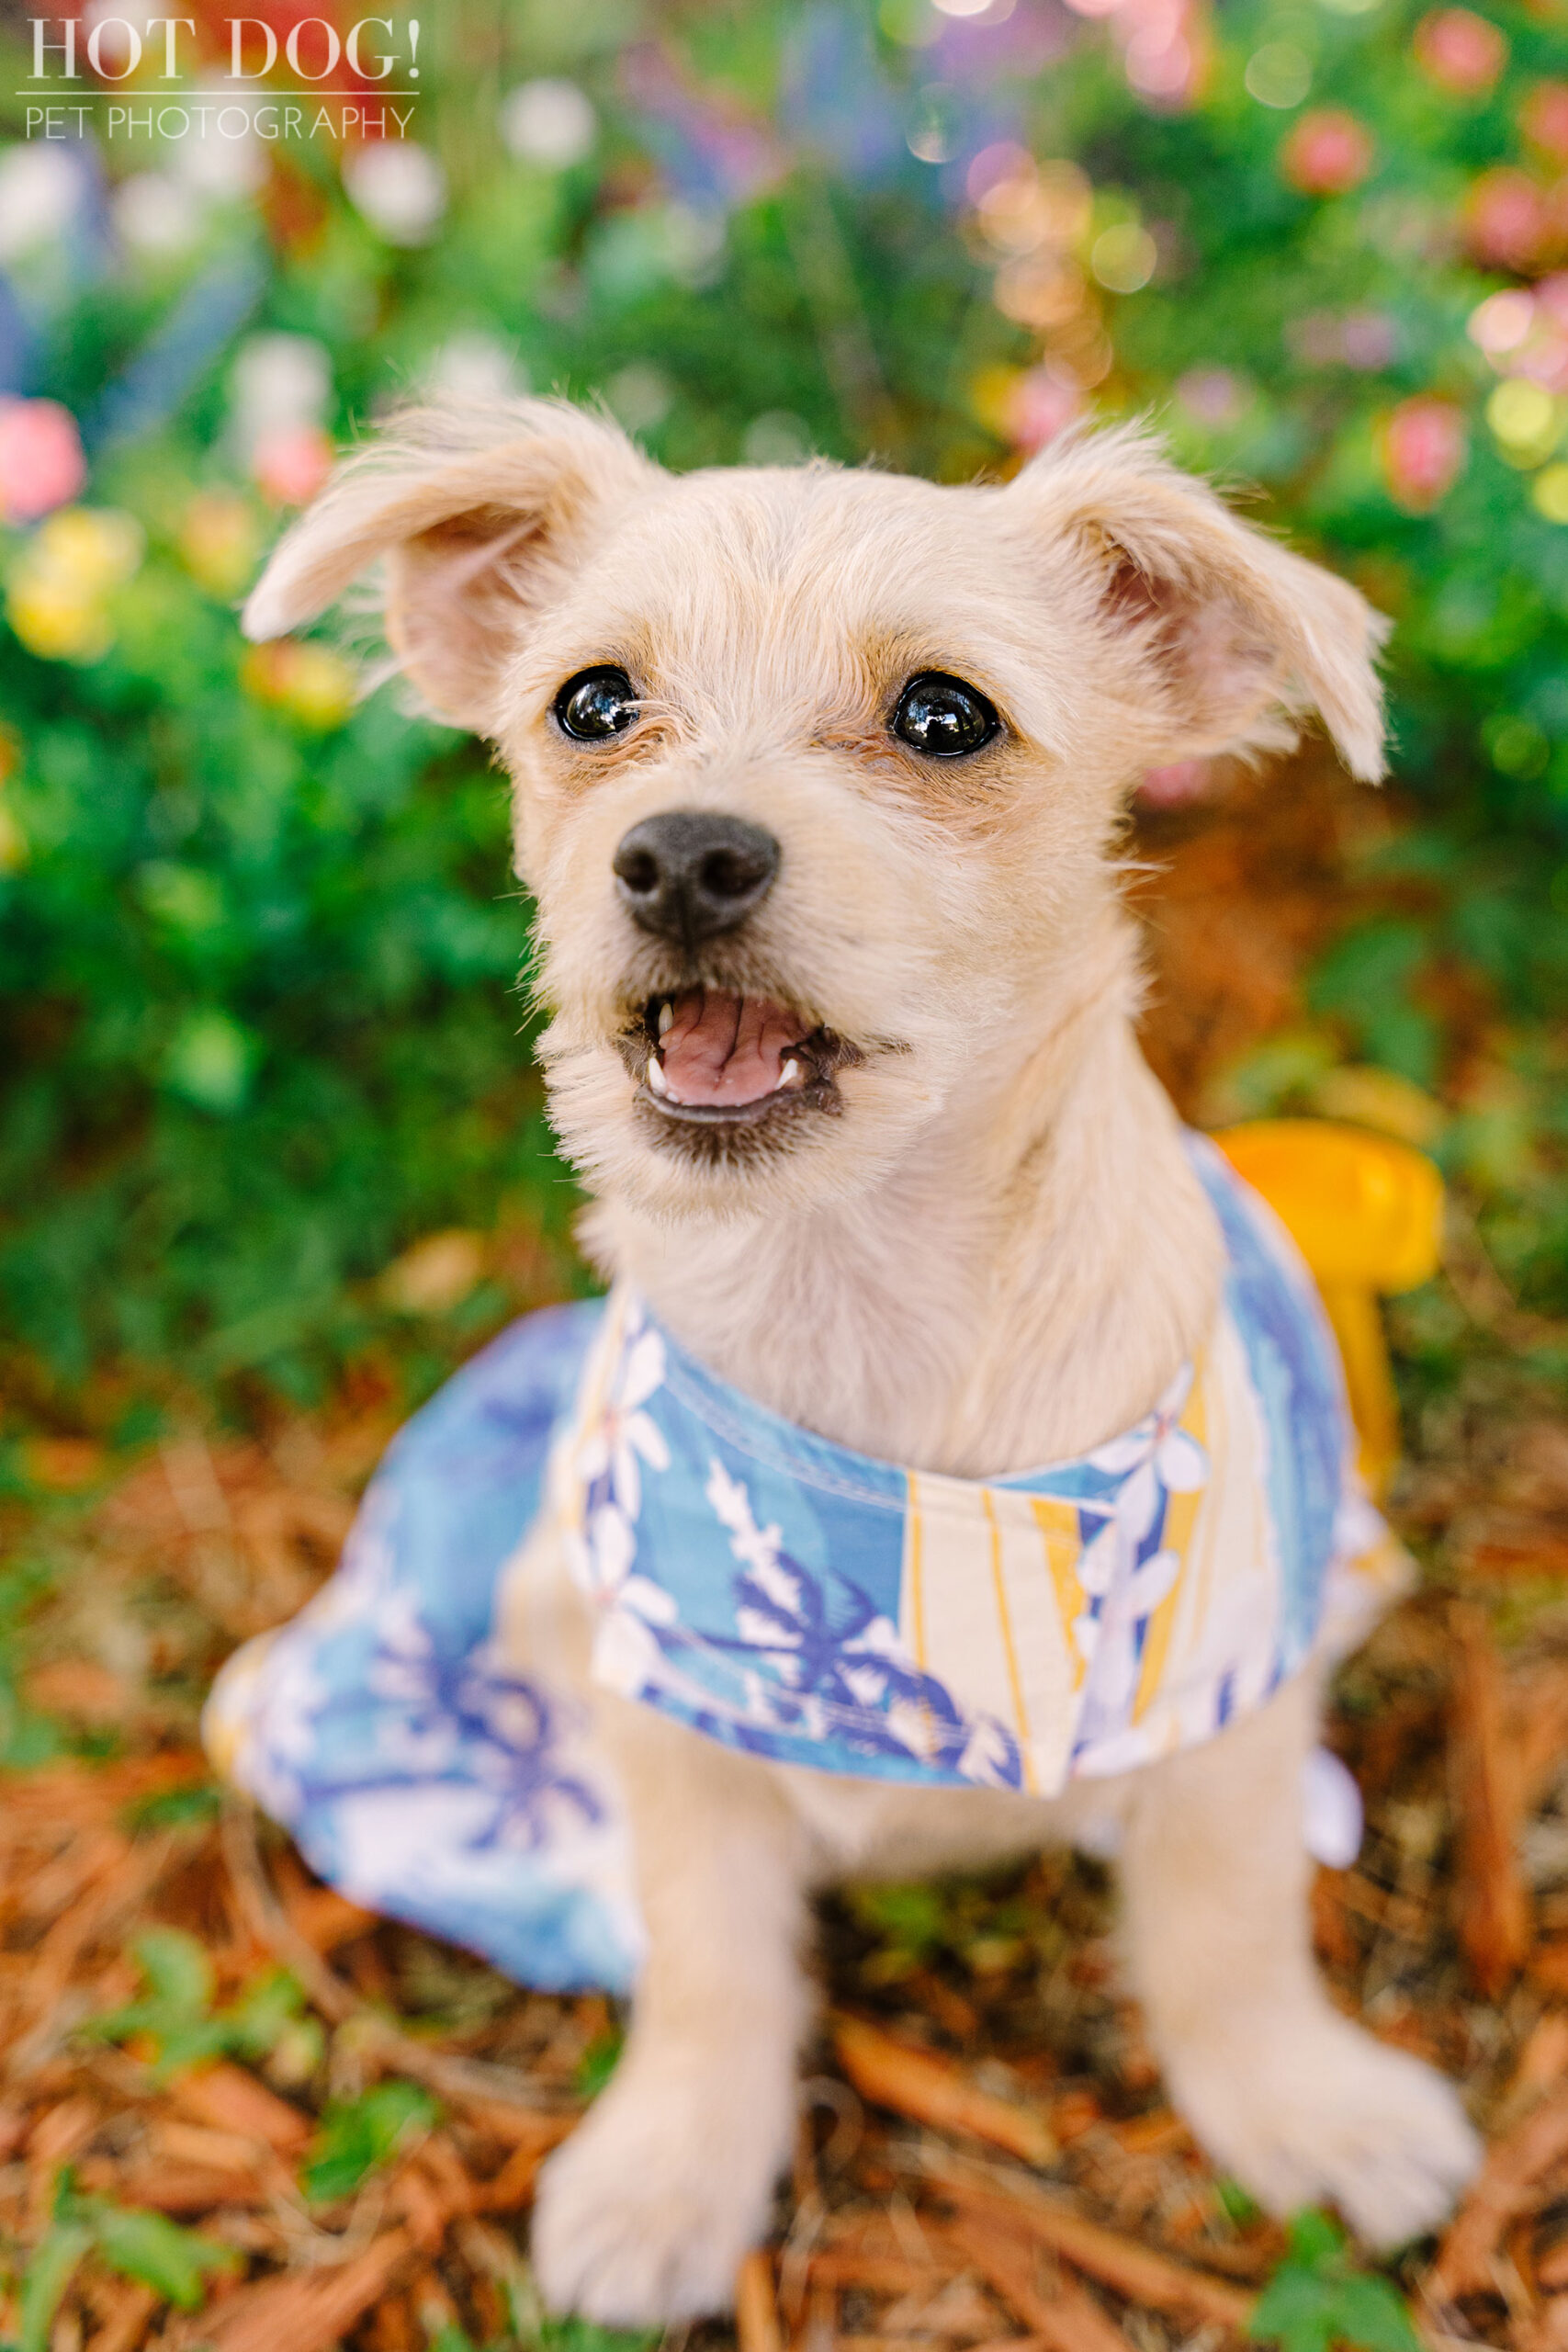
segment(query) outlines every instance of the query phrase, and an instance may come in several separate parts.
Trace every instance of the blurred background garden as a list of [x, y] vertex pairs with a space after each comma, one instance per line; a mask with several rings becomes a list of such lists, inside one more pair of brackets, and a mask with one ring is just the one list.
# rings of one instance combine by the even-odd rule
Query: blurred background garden
[[[194, 1410], [244, 1427], [351, 1392], [413, 1397], [518, 1302], [570, 1284], [570, 1185], [551, 1156], [522, 1006], [528, 910], [507, 876], [503, 786], [476, 745], [415, 718], [330, 636], [247, 650], [234, 612], [263, 551], [344, 444], [411, 393], [546, 390], [600, 399], [671, 467], [824, 454], [960, 479], [1009, 469], [1077, 417], [1141, 413], [1391, 614], [1396, 785], [1357, 834], [1291, 1006], [1232, 1068], [1204, 1069], [1194, 1114], [1313, 1101], [1351, 1064], [1361, 1100], [1439, 1150], [1507, 1293], [1541, 1319], [1568, 1310], [1562, 987], [1568, 970], [1568, 18], [1552, 0], [1474, 12], [1398, 0], [794, 0], [788, 6], [476, 0], [364, 28], [351, 60], [333, 56], [352, 21], [270, 0], [244, 36], [269, 97], [298, 96], [310, 137], [247, 134], [245, 108], [169, 115], [168, 35], [121, 0], [85, 10], [74, 33], [87, 115], [28, 137], [30, 94], [0, 101], [0, 565], [6, 594], [0, 700], [0, 1372], [10, 1476], [152, 1437]], [[171, 54], [191, 90], [225, 86], [229, 20], [203, 5]], [[1188, 772], [1152, 780], [1146, 811], [1223, 802], [1226, 778]], [[5, 89], [29, 92], [31, 19], [14, 16]], [[1439, 1381], [1453, 1317], [1433, 1314], [1416, 1349]], [[63, 20], [49, 18], [45, 77], [63, 74]], [[170, 138], [133, 129], [152, 99]]]
[[[1152, 970], [1147, 1047], [1186, 1115], [1208, 1125], [1276, 1110], [1349, 1119], [1430, 1149], [1450, 1186], [1443, 1272], [1390, 1309], [1406, 1445], [1393, 1507], [1428, 1583], [1341, 1685], [1334, 1732], [1370, 1806], [1360, 1862], [1318, 1879], [1318, 1946], [1343, 2003], [1461, 2075], [1514, 2173], [1427, 2276], [1450, 2333], [1548, 2352], [1568, 2311], [1568, 0], [466, 0], [363, 25], [327, 0], [252, 0], [242, 62], [265, 78], [232, 105], [228, 10], [169, 21], [128, 0], [43, 20], [4, 0], [0, 85], [0, 2342], [56, 2352], [214, 2344], [240, 2352], [541, 2342], [513, 2244], [485, 2219], [525, 2207], [539, 2156], [615, 2063], [615, 2023], [602, 2000], [545, 2002], [315, 1889], [289, 1859], [220, 1848], [195, 1717], [215, 1664], [321, 1581], [375, 1457], [409, 1408], [511, 1315], [584, 1285], [528, 1039], [528, 905], [509, 874], [504, 784], [479, 746], [410, 713], [352, 624], [252, 649], [236, 611], [268, 545], [352, 438], [413, 395], [555, 390], [600, 401], [668, 465], [867, 459], [954, 481], [1005, 473], [1077, 420], [1136, 414], [1389, 614], [1394, 775], [1380, 792], [1351, 786], [1319, 742], [1258, 775], [1194, 765], [1145, 779], [1129, 844]], [[1399, 2309], [1351, 2329], [1333, 2231], [1285, 2239], [1201, 2167], [1112, 1984], [1103, 1880], [1055, 1860], [1013, 1884], [852, 1896], [826, 1920], [833, 1997], [958, 2070], [939, 2080], [852, 2038], [839, 2057], [873, 2108], [981, 2116], [1094, 2213], [1202, 2267], [1201, 2286], [1100, 2246], [1098, 2278], [1134, 2352], [1174, 2352], [1198, 2312], [1230, 2326], [1276, 2266], [1317, 2315], [1288, 2352], [1341, 2338], [1416, 2352]], [[835, 2286], [787, 2250], [775, 2282], [795, 2343], [897, 2341], [876, 2278], [938, 2298], [941, 2341], [980, 2344], [1037, 2326], [1042, 2290], [976, 2238], [922, 2271], [880, 2210], [929, 2157], [882, 2123], [856, 2143], [837, 2078], [833, 2149], [802, 2154], [788, 2244], [837, 2228]], [[431, 2053], [443, 2046], [519, 2070], [537, 2110], [520, 2123]]]

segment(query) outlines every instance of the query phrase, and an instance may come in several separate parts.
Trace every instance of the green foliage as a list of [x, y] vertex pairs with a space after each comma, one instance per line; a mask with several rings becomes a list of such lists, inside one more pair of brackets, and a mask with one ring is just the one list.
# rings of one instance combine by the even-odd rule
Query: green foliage
[[1295, 2216], [1289, 2225], [1290, 2252], [1267, 2284], [1248, 2317], [1246, 2330], [1253, 2341], [1279, 2346], [1281, 2352], [1332, 2352], [1336, 2346], [1352, 2347], [1354, 2352], [1420, 2352], [1420, 2341], [1404, 2301], [1388, 2279], [1353, 2267], [1343, 2231], [1325, 2214], [1310, 2208]]
[[[509, 1309], [496, 1283], [430, 1315], [398, 1307], [376, 1279], [410, 1241], [445, 1227], [564, 1233], [573, 1197], [553, 1159], [515, 978], [528, 954], [527, 910], [509, 882], [505, 792], [480, 751], [375, 692], [356, 705], [317, 639], [276, 660], [244, 648], [233, 605], [280, 517], [239, 430], [233, 367], [261, 334], [302, 337], [321, 356], [334, 436], [475, 349], [538, 387], [607, 397], [676, 469], [809, 448], [957, 479], [1015, 460], [1030, 401], [1076, 382], [1099, 414], [1155, 413], [1182, 459], [1255, 488], [1257, 516], [1350, 574], [1397, 622], [1389, 657], [1399, 780], [1423, 855], [1399, 883], [1406, 910], [1351, 929], [1319, 971], [1313, 1000], [1330, 1046], [1440, 1086], [1457, 1067], [1448, 1007], [1460, 973], [1488, 1036], [1540, 1035], [1568, 997], [1568, 533], [1560, 409], [1531, 437], [1502, 429], [1494, 394], [1529, 380], [1466, 332], [1479, 301], [1555, 266], [1549, 240], [1500, 258], [1477, 224], [1492, 173], [1544, 191], [1554, 165], [1525, 126], [1539, 85], [1562, 70], [1551, 13], [1495, 0], [1501, 65], [1467, 94], [1433, 78], [1413, 46], [1427, 0], [1229, 0], [1192, 34], [1212, 62], [1180, 105], [1148, 105], [1128, 85], [1111, 26], [1078, 24], [1059, 51], [1033, 40], [1026, 5], [1004, 24], [948, 23], [924, 1], [794, 0], [675, 15], [626, 0], [565, 11], [518, 4], [432, 19], [417, 135], [439, 151], [452, 201], [427, 244], [401, 245], [355, 208], [329, 145], [274, 154], [267, 205], [196, 204], [186, 248], [94, 255], [90, 238], [17, 266], [31, 334], [26, 389], [83, 416], [92, 441], [88, 512], [129, 514], [141, 535], [67, 646], [49, 640], [27, 580], [49, 529], [0, 531], [9, 616], [0, 687], [0, 1313], [17, 1394], [112, 1432], [191, 1383], [243, 1414], [272, 1395], [310, 1403], [353, 1369], [419, 1394]], [[1088, 174], [1087, 214], [1062, 259], [1080, 288], [1066, 322], [1020, 325], [1009, 254], [964, 188], [966, 158], [1009, 140]], [[1466, 1169], [1506, 1272], [1549, 1311], [1568, 1298], [1568, 1232], [1544, 1182], [1562, 1164], [1564, 1081], [1540, 1070], [1524, 1140]], [[525, 78], [569, 74], [600, 111], [592, 151], [558, 167], [507, 153], [497, 96]], [[1333, 193], [1303, 193], [1291, 144], [1324, 107], [1351, 114], [1367, 141], [1365, 177]], [[183, 305], [213, 316], [234, 322], [183, 375], [157, 358]], [[1258, 98], [1255, 59], [1291, 56], [1292, 90]], [[1146, 280], [1104, 258], [1113, 231], [1153, 256]], [[1408, 451], [1430, 427], [1450, 454], [1424, 481]], [[171, 153], [125, 151], [109, 171], [173, 169]], [[147, 385], [134, 429], [107, 422], [129, 384]]]
[[145, 1983], [139, 1999], [91, 2020], [85, 2030], [99, 2039], [121, 2042], [145, 2039], [153, 2047], [153, 2076], [161, 2081], [221, 2056], [264, 2059], [307, 2024], [301, 1990], [287, 1971], [276, 1968], [260, 1973], [226, 2008], [213, 2009], [214, 1978], [210, 1962], [201, 1945], [189, 1934], [168, 1927], [145, 1930], [131, 1946]]
[[372, 2086], [357, 2098], [327, 2106], [300, 2175], [305, 2193], [312, 2202], [326, 2204], [352, 2194], [371, 2172], [434, 2127], [440, 2114], [436, 2104], [422, 2087], [404, 2079], [388, 2079]]
[[661, 2335], [660, 2330], [625, 2331], [608, 2328], [572, 2314], [560, 2318], [546, 2317], [527, 2339], [538, 2346], [538, 2352], [650, 2352]]
[[606, 2086], [619, 2062], [624, 2045], [624, 2034], [618, 2027], [611, 2026], [593, 2037], [583, 2052], [574, 2073], [574, 2090], [582, 2100], [594, 2099]]
[[56, 2221], [31, 2256], [21, 2286], [16, 2352], [47, 2352], [51, 2324], [79, 2265], [93, 2244], [93, 2231], [81, 2221]]
[[212, 2275], [235, 2272], [243, 2267], [241, 2256], [233, 2250], [174, 2223], [165, 2216], [151, 2210], [119, 2208], [106, 2200], [82, 2200], [91, 2211], [94, 2246], [107, 2267], [151, 2289], [156, 2295], [184, 2310], [197, 2309], [205, 2299], [207, 2279]]
[[1262, 2219], [1262, 2211], [1248, 2191], [1237, 2181], [1229, 2177], [1223, 2177], [1214, 2182], [1215, 2196], [1227, 2219], [1239, 2229], [1249, 2226]]
[[59, 2177], [51, 2227], [28, 2260], [19, 2290], [18, 2334], [7, 2352], [47, 2352], [54, 2317], [82, 2262], [94, 2256], [109, 2270], [148, 2287], [162, 2300], [187, 2312], [197, 2309], [205, 2300], [209, 2278], [237, 2272], [243, 2265], [235, 2250], [177, 2225], [152, 2210], [123, 2207], [107, 2199], [79, 2193], [67, 2168]]
[[894, 1984], [943, 1958], [980, 1975], [1009, 1968], [1032, 1951], [1048, 1967], [1058, 1958], [1065, 1939], [1062, 1905], [1032, 1898], [1016, 1885], [1014, 1874], [1004, 1874], [994, 1883], [972, 1878], [899, 1884], [860, 1884], [845, 1890], [843, 1898], [856, 1925], [874, 1938], [879, 1947], [861, 1962], [862, 1973], [873, 1983]]
[[220, 1815], [222, 1805], [222, 1791], [213, 1782], [189, 1783], [140, 1798], [127, 1808], [123, 1819], [134, 1835], [153, 1829], [177, 1827], [191, 1824], [209, 1824]]

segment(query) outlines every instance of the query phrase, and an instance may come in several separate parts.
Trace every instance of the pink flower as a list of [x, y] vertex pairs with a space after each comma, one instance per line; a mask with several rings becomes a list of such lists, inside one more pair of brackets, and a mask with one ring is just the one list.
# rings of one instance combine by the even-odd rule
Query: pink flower
[[1232, 372], [1222, 368], [1190, 369], [1179, 379], [1175, 388], [1178, 400], [1190, 416], [1208, 426], [1222, 428], [1235, 423], [1244, 410], [1247, 396], [1245, 388]]
[[1410, 513], [1424, 513], [1436, 506], [1449, 492], [1465, 462], [1469, 439], [1463, 413], [1456, 403], [1438, 396], [1423, 394], [1403, 401], [1385, 421], [1381, 435], [1381, 454], [1390, 492], [1396, 503]]
[[1539, 281], [1534, 290], [1535, 305], [1556, 328], [1568, 334], [1568, 272], [1560, 271]]
[[1568, 165], [1568, 81], [1544, 81], [1534, 85], [1519, 108], [1519, 125], [1527, 140], [1548, 156]]
[[1414, 39], [1414, 56], [1429, 78], [1455, 96], [1482, 96], [1495, 85], [1508, 58], [1508, 42], [1500, 28], [1467, 9], [1456, 6], [1438, 10], [1421, 19]]
[[1010, 438], [1027, 452], [1038, 449], [1055, 437], [1080, 412], [1083, 398], [1077, 387], [1043, 367], [1027, 370], [1012, 387], [1008, 402], [1006, 422]]
[[1527, 268], [1547, 239], [1551, 223], [1543, 190], [1523, 172], [1505, 166], [1484, 172], [1472, 186], [1464, 209], [1472, 253], [1483, 264], [1513, 269]]
[[1302, 193], [1316, 196], [1342, 194], [1361, 184], [1371, 171], [1375, 153], [1370, 133], [1355, 117], [1341, 108], [1313, 109], [1302, 116], [1281, 147], [1280, 160], [1284, 177]]
[[86, 465], [75, 420], [67, 409], [52, 401], [0, 398], [0, 517], [12, 524], [33, 522], [76, 496], [86, 479]]
[[1145, 771], [1137, 797], [1145, 805], [1161, 808], [1185, 806], [1205, 797], [1212, 783], [1212, 763], [1206, 759], [1190, 759]]
[[308, 503], [323, 485], [333, 466], [333, 445], [320, 425], [308, 423], [265, 430], [258, 437], [252, 456], [252, 469], [255, 481], [265, 495], [278, 504], [295, 506]]

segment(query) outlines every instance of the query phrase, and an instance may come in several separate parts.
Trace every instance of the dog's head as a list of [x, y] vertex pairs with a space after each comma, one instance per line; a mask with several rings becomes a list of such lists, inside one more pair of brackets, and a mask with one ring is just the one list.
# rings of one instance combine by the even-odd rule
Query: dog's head
[[1129, 786], [1146, 767], [1208, 753], [1281, 749], [1314, 707], [1357, 775], [1381, 772], [1376, 618], [1354, 590], [1249, 527], [1129, 429], [1072, 440], [1003, 485], [954, 487], [828, 466], [666, 474], [603, 419], [538, 401], [499, 410], [417, 413], [349, 464], [280, 544], [246, 611], [249, 633], [268, 638], [316, 616], [372, 562], [385, 564], [387, 635], [402, 668], [435, 712], [493, 741], [515, 783], [517, 868], [536, 899], [553, 1112], [567, 1147], [598, 1187], [665, 1214], [795, 1207], [859, 1188], [1021, 1058], [1105, 915], [1115, 833]]

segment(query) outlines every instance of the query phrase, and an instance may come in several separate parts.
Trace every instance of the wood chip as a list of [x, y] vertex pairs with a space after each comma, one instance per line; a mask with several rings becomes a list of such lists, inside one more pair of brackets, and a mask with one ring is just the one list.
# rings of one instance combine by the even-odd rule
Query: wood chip
[[254, 2172], [248, 2178], [228, 2168], [164, 2162], [144, 2164], [97, 2182], [84, 2166], [83, 2185], [90, 2188], [100, 2186], [126, 2203], [154, 2209], [177, 2219], [199, 2216], [225, 2204], [241, 2207], [265, 2203], [270, 2188]]
[[1041, 2336], [1050, 2352], [1128, 2352], [1127, 2339], [1083, 2290], [1061, 2278], [1043, 2281], [1039, 2250], [1019, 2236], [993, 2229], [978, 2220], [965, 2215], [950, 2230], [950, 2240], [1028, 2329]]
[[1536, 2314], [1514, 2331], [1514, 2341], [1518, 2352], [1568, 2352], [1568, 2295], [1559, 2294], [1546, 2298]]
[[468, 2120], [491, 2137], [518, 2150], [531, 2151], [541, 2158], [572, 2133], [582, 2118], [578, 2109], [556, 2112], [472, 2096], [462, 2098], [462, 2108]]
[[172, 2086], [172, 2096], [194, 2119], [217, 2130], [265, 2143], [280, 2154], [290, 2155], [301, 2151], [312, 2133], [310, 2120], [245, 2070], [225, 2060], [179, 2077]]
[[1515, 1753], [1511, 1747], [1504, 1680], [1487, 1618], [1478, 1607], [1461, 1602], [1450, 1612], [1454, 1663], [1450, 1712], [1450, 1783], [1456, 1825], [1457, 1863], [1455, 1892], [1459, 1939], [1477, 1987], [1489, 2000], [1496, 1998], [1515, 1978], [1529, 1947], [1529, 1909], [1517, 1851], [1523, 1791]]
[[1200, 2270], [1077, 2213], [1029, 2180], [1005, 2181], [994, 2174], [975, 2177], [954, 2164], [931, 2158], [926, 2167], [960, 2209], [996, 2228], [1024, 2236], [1047, 2247], [1132, 2302], [1193, 2321], [1242, 2329], [1255, 2300], [1246, 2290]]
[[838, 2288], [859, 2288], [870, 2292], [902, 2295], [939, 2290], [953, 2273], [932, 2261], [922, 2262], [897, 2253], [882, 2253], [850, 2245], [825, 2248], [809, 2256], [807, 2267], [809, 2278], [816, 2282]]
[[1190, 2151], [1193, 2145], [1190, 2132], [1181, 2119], [1169, 2109], [1161, 2109], [1111, 2127], [1120, 2145], [1129, 2155], [1162, 2155]]
[[1531, 2029], [1517, 2061], [1506, 2096], [1510, 2103], [1535, 2097], [1568, 2077], [1568, 2009], [1554, 2007], [1546, 2009]]
[[124, 2280], [115, 2280], [106, 2295], [106, 2318], [88, 2340], [86, 2352], [135, 2352], [160, 2305], [160, 2300], [149, 2288]]
[[213, 2312], [195, 2314], [167, 2339], [171, 2352], [194, 2352], [197, 2345], [213, 2352], [329, 2352], [391, 2286], [400, 2267], [416, 2253], [406, 2228], [385, 2232], [362, 2254], [339, 2267], [284, 2275], [235, 2291]]
[[1542, 1661], [1511, 1681], [1508, 1735], [1516, 1758], [1523, 1804], [1529, 1810], [1539, 1803], [1561, 1770], [1568, 1744], [1568, 1660], [1554, 1658]]
[[918, 2051], [859, 2019], [843, 2016], [834, 2022], [834, 2039], [840, 2064], [856, 2091], [866, 2099], [940, 2131], [962, 2132], [989, 2143], [1032, 2164], [1044, 2165], [1054, 2161], [1059, 2150], [1046, 2117], [1037, 2109], [982, 2091], [953, 2064], [931, 2052]]
[[739, 2352], [784, 2352], [784, 2335], [778, 2313], [773, 2263], [767, 2252], [755, 2248], [744, 2257], [737, 2273], [735, 2323]]
[[293, 1927], [306, 1943], [319, 1954], [326, 1954], [358, 1937], [372, 1932], [378, 1923], [375, 1917], [332, 1888], [300, 1886], [291, 1890], [286, 1899], [287, 1914]]
[[171, 2161], [248, 2175], [254, 2170], [256, 2160], [255, 2142], [236, 2133], [186, 2122], [176, 2118], [160, 2116], [153, 2118], [149, 2133], [154, 2154]]
[[517, 2211], [532, 2202], [537, 2179], [547, 2152], [544, 2146], [525, 2144], [513, 2149], [500, 2170], [490, 2181], [480, 2184], [476, 2190], [476, 2210], [502, 2214]]
[[1443, 2240], [1425, 2288], [1429, 2300], [1441, 2303], [1491, 2286], [1491, 2261], [1509, 2223], [1532, 2206], [1540, 2177], [1568, 2154], [1568, 2088], [1550, 2095], [1491, 2148], [1469, 2194]]

